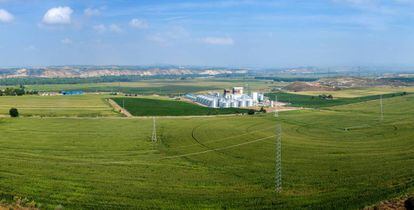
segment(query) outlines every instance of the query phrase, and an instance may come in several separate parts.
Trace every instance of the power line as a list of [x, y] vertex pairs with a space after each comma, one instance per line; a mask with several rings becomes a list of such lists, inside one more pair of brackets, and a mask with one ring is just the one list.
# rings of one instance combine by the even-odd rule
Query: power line
[[153, 130], [151, 140], [153, 142], [157, 142], [157, 138], [156, 127], [156, 121], [154, 116], [153, 119]]

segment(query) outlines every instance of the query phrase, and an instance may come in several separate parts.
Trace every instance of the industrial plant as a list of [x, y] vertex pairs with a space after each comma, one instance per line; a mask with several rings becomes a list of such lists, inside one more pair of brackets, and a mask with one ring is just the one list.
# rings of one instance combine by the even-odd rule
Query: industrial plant
[[250, 94], [244, 94], [244, 87], [235, 87], [230, 90], [225, 89], [222, 93], [210, 93], [203, 95], [200, 94], [198, 95], [187, 94], [186, 97], [191, 100], [202, 105], [213, 108], [240, 108], [258, 106], [258, 104], [265, 101], [265, 97], [262, 93], [254, 92]]

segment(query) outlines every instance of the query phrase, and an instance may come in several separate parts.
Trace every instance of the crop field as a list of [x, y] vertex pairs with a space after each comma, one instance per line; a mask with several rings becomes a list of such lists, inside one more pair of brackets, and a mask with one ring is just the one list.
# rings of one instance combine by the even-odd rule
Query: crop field
[[26, 85], [27, 89], [31, 90], [46, 91], [78, 90], [82, 90], [88, 92], [122, 92], [130, 94], [137, 94], [148, 95], [152, 94], [165, 95], [174, 95], [197, 92], [200, 92], [212, 90], [220, 90], [224, 88], [230, 88], [236, 86], [247, 86], [252, 90], [269, 90], [271, 87], [276, 86], [285, 85], [280, 83], [248, 79], [245, 80], [241, 79], [199, 79], [177, 80], [166, 79], [164, 80], [144, 80], [140, 82], [124, 82], [102, 83], [78, 84], [62, 84], [40, 85]]
[[19, 110], [20, 115], [25, 116], [43, 116], [47, 117], [62, 116], [99, 117], [100, 116], [117, 116], [118, 114], [114, 112], [112, 108], [106, 103], [104, 99], [108, 95], [89, 95], [67, 96], [39, 96], [0, 96], [0, 115], [8, 115], [9, 109], [13, 107]]
[[[276, 95], [278, 101], [282, 102], [289, 103], [289, 106], [297, 107], [316, 108], [320, 108], [344, 105], [357, 103], [380, 99], [381, 95], [371, 95], [359, 97], [347, 98], [339, 98], [329, 99], [321, 98], [317, 95], [305, 95], [295, 94], [284, 92], [276, 92], [274, 93], [269, 93], [265, 95], [272, 100], [276, 100]], [[400, 92], [397, 93], [393, 93], [383, 94], [382, 97], [383, 99], [388, 98], [399, 97], [410, 94], [412, 93]]]
[[[214, 117], [202, 118], [157, 118], [158, 143], [151, 143], [152, 120], [143, 118], [6, 118], [0, 119], [0, 199], [10, 199], [15, 195], [34, 200], [46, 209], [53, 209], [60, 204], [66, 209], [143, 209], [150, 208], [173, 209], [224, 209], [240, 208], [257, 209], [332, 209], [336, 208], [355, 209], [409, 192], [414, 192], [414, 121], [414, 95], [384, 99], [384, 120], [380, 122], [378, 101], [369, 101], [319, 110], [309, 110], [282, 112], [277, 119], [270, 115]], [[275, 151], [275, 123], [281, 123], [283, 130], [282, 145], [283, 189], [280, 194], [274, 193]]]
[[120, 107], [125, 106], [124, 108], [134, 116], [181, 116], [204, 115], [210, 115], [233, 114], [246, 113], [249, 111], [246, 109], [233, 108], [219, 109], [205, 107], [191, 103], [182, 101], [167, 100], [146, 98], [123, 98], [119, 97], [113, 99]]
[[414, 87], [400, 87], [382, 86], [382, 87], [360, 88], [352, 88], [335, 91], [309, 91], [293, 92], [289, 92], [289, 93], [302, 95], [306, 95], [315, 96], [324, 94], [327, 95], [332, 95], [336, 98], [351, 98], [369, 96], [374, 95], [389, 94], [399, 92], [414, 92]]

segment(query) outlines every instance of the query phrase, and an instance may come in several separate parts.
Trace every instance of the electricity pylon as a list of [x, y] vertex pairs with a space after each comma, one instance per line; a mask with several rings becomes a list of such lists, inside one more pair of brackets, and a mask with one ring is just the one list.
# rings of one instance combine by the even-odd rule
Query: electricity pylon
[[276, 96], [275, 103], [275, 108], [274, 115], [275, 117], [279, 117], [278, 104], [278, 99], [276, 94], [275, 98]]
[[383, 109], [383, 97], [381, 94], [380, 99], [380, 110], [381, 114], [379, 115], [381, 115], [380, 118], [382, 122], [384, 118]]
[[282, 128], [280, 124], [278, 124], [276, 128], [276, 139], [275, 166], [275, 190], [278, 194], [279, 193], [282, 191], [282, 158], [282, 142], [281, 144], [282, 138]]
[[154, 116], [153, 119], [153, 130], [151, 140], [153, 142], [157, 142], [157, 138], [156, 127], [156, 121]]
[[[282, 138], [282, 128], [280, 122], [277, 122], [276, 129], [276, 140], [275, 159], [275, 192], [280, 193], [282, 189], [282, 160], [281, 156], [282, 150], [282, 142], [281, 144]], [[278, 106], [278, 99], [276, 95], [275, 102], [275, 110], [274, 114], [277, 119], [279, 117]]]

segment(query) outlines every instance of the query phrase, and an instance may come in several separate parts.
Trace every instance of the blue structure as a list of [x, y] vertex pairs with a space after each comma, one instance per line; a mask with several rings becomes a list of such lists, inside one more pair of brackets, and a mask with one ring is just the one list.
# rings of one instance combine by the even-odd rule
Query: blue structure
[[82, 91], [61, 91], [62, 95], [82, 95], [85, 93]]

